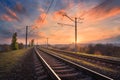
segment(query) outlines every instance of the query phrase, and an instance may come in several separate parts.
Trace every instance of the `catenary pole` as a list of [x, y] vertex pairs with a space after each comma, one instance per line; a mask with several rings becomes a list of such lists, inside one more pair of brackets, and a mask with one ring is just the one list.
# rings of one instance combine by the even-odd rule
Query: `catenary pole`
[[26, 47], [27, 49], [27, 45], [28, 35], [28, 26], [26, 26]]

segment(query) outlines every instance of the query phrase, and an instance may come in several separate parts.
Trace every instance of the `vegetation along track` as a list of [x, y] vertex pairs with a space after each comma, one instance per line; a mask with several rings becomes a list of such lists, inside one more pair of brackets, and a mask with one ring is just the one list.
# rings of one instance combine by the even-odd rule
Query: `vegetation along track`
[[52, 70], [48, 72], [53, 72], [53, 73], [57, 78], [59, 80], [114, 80], [108, 77], [95, 72], [82, 67], [81, 66], [76, 64], [72, 62], [59, 57], [60, 56], [50, 54], [50, 53], [40, 49], [36, 48], [35, 49], [35, 50], [40, 59], [43, 59], [45, 64], [47, 63], [47, 66], [45, 67], [48, 67]]
[[55, 52], [60, 52], [72, 55], [73, 56], [77, 56], [83, 58], [87, 60], [88, 58], [88, 60], [92, 59], [90, 60], [95, 60], [99, 61], [109, 64], [111, 64], [119, 67], [117, 68], [120, 68], [120, 59], [118, 58], [105, 56], [101, 56], [91, 55], [87, 54], [89, 55], [85, 54], [81, 54], [77, 53], [78, 54], [68, 51], [67, 51], [56, 49], [51, 48], [48, 50], [57, 51]]
[[0, 77], [0, 80], [57, 80], [56, 76], [55, 76], [52, 74], [51, 73], [47, 68], [46, 65], [42, 64], [44, 63], [42, 59], [40, 59], [40, 58], [36, 53], [34, 49], [30, 49], [30, 51], [26, 53], [25, 54], [15, 66], [10, 72], [11, 73], [4, 75], [6, 76]]
[[69, 56], [74, 57], [78, 59], [84, 60], [98, 65], [101, 66], [99, 65], [106, 67], [111, 68], [117, 71], [120, 70], [120, 59], [116, 58], [109, 57], [105, 56], [106, 57], [102, 56], [98, 56], [83, 54], [78, 54], [66, 51], [55, 49], [51, 48], [53, 49], [48, 49], [54, 51], [55, 52]]
[[[108, 58], [107, 56], [107, 58], [105, 57], [103, 61], [102, 59], [104, 58], [100, 56], [100, 57], [95, 56], [91, 55], [87, 54], [89, 55], [85, 54], [87, 55], [82, 54], [78, 54], [77, 52], [77, 54], [72, 52], [61, 50], [50, 48], [49, 49], [47, 48], [48, 49], [42, 48], [43, 49], [52, 53], [55, 54], [62, 56], [64, 56], [64, 57], [69, 59], [70, 57], [70, 60], [78, 64], [90, 69], [102, 74], [110, 77], [116, 80], [119, 80], [120, 78], [120, 71], [119, 60], [113, 59], [113, 60]], [[107, 59], [109, 62], [107, 64]], [[116, 64], [112, 64], [113, 61], [113, 63], [117, 63]], [[112, 60], [112, 62], [109, 61], [110, 60]], [[88, 55], [88, 59], [87, 57]], [[97, 58], [94, 58], [95, 57]]]

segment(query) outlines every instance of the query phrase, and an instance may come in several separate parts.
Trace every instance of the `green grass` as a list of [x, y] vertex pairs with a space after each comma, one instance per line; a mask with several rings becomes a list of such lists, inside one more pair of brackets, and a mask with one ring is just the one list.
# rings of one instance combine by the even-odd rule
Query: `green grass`
[[17, 64], [21, 57], [25, 55], [26, 51], [28, 51], [28, 49], [24, 49], [20, 50], [12, 51], [8, 52], [0, 53], [0, 72], [8, 72]]

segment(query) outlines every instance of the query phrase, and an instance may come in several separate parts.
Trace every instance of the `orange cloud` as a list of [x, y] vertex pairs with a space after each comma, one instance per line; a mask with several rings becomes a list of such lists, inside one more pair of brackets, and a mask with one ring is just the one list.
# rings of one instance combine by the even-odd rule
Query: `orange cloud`
[[108, 11], [104, 11], [104, 9], [101, 9], [97, 11], [96, 10], [92, 10], [86, 15], [88, 16], [84, 17], [90, 20], [94, 20], [92, 21], [97, 20], [101, 20], [114, 16], [118, 14], [120, 14], [120, 7], [116, 8], [114, 8], [107, 12]]
[[[60, 23], [72, 25], [73, 24], [74, 25], [73, 21], [72, 21], [67, 17], [66, 16], [67, 14], [65, 10], [58, 10], [60, 11], [55, 11], [53, 14], [53, 21], [57, 22], [55, 23]], [[71, 17], [69, 18], [72, 18], [74, 21], [74, 17], [69, 16]]]
[[[78, 30], [78, 42], [88, 42], [96, 40], [99, 40], [111, 37], [115, 35], [118, 35], [119, 32], [114, 31], [107, 29], [102, 29], [104, 30], [100, 29], [103, 28], [100, 26], [104, 24], [100, 24], [96, 23], [99, 22], [96, 20], [102, 20], [116, 15], [120, 13], [120, 8], [118, 7], [110, 7], [108, 11], [106, 7], [102, 8], [104, 7], [96, 7], [88, 11], [81, 11], [81, 5], [76, 6], [78, 7], [74, 7], [77, 8], [79, 7], [79, 9], [73, 9], [73, 11], [71, 11], [70, 16], [71, 18], [72, 16], [77, 17], [75, 16], [79, 17], [83, 16], [85, 20], [90, 21], [88, 22], [85, 21], [82, 26], [83, 26], [82, 29]], [[50, 31], [51, 27], [57, 23], [57, 20], [63, 19], [63, 15], [67, 15], [66, 14], [68, 8], [64, 8], [66, 9], [62, 9], [58, 11], [52, 12], [54, 13], [47, 16], [48, 17], [50, 18], [46, 18], [48, 19], [44, 21], [46, 22], [42, 22], [46, 16], [46, 14], [44, 13], [41, 14], [35, 22], [36, 25], [41, 26], [44, 24], [45, 24], [50, 27], [46, 27], [45, 25], [46, 29], [48, 28], [50, 30], [43, 30], [47, 33], [48, 32], [51, 34], [41, 34], [40, 32], [39, 36], [45, 35], [42, 37], [46, 38], [46, 36], [50, 38], [50, 43], [69, 43], [74, 42], [74, 29], [73, 27], [71, 31], [64, 31], [63, 29], [65, 29], [66, 26], [61, 30], [56, 31], [54, 30], [55, 31]], [[72, 23], [69, 19], [65, 17], [64, 20], [58, 21], [61, 23], [72, 24], [74, 25], [74, 23]], [[69, 7], [73, 6], [74, 2], [72, 5], [70, 2]], [[96, 21], [93, 23], [89, 22], [91, 21]], [[70, 30], [72, 28], [69, 26], [66, 27], [69, 27]], [[86, 27], [89, 27], [89, 29], [86, 29]], [[104, 25], [106, 26], [110, 26], [105, 24]], [[78, 23], [78, 29], [79, 27], [80, 23], [79, 25]], [[43, 11], [41, 8], [40, 11]], [[92, 25], [92, 29], [91, 27]], [[97, 27], [99, 28], [96, 28]]]
[[47, 22], [46, 18], [47, 14], [45, 13], [41, 13], [43, 14], [40, 14], [38, 18], [34, 21], [34, 26], [32, 27], [37, 27], [35, 26], [40, 27], [44, 24], [47, 24]]
[[[103, 20], [116, 15], [120, 14], [120, 4], [119, 6], [120, 1], [116, 0], [117, 1], [109, 0], [111, 1], [105, 0], [104, 2], [98, 5], [86, 12], [84, 17], [89, 20], [93, 21], [98, 20]], [[117, 3], [119, 4], [116, 4]]]
[[66, 14], [65, 10], [58, 10], [60, 11], [56, 11], [53, 13], [53, 17], [56, 19], [60, 19], [64, 17], [63, 16]]

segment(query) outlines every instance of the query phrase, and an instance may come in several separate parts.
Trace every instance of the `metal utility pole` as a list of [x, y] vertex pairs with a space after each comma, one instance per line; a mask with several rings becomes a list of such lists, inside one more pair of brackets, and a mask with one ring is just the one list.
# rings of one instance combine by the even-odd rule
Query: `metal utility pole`
[[28, 26], [26, 26], [26, 47], [27, 49], [27, 44], [28, 32]]
[[77, 18], [75, 16], [75, 52], [77, 52]]
[[[75, 17], [75, 20], [74, 20], [67, 15], [66, 14], [62, 16], [65, 16], [70, 19], [70, 20], [74, 22], [75, 32], [75, 52], [77, 52], [77, 47], [78, 49], [77, 44], [77, 25], [78, 21], [76, 20], [79, 18]], [[74, 25], [67, 24], [59, 23], [57, 24], [62, 25], [72, 26]]]
[[47, 49], [48, 47], [48, 37], [47, 39]]

